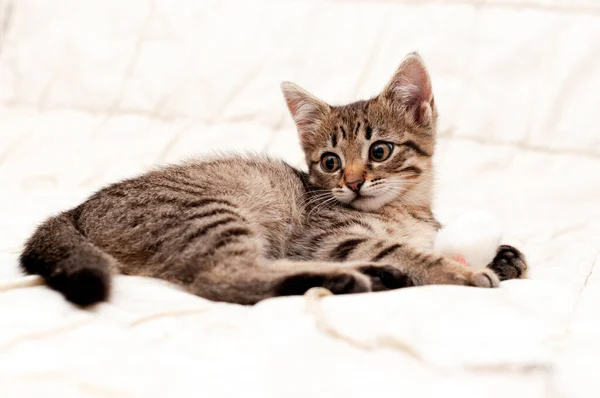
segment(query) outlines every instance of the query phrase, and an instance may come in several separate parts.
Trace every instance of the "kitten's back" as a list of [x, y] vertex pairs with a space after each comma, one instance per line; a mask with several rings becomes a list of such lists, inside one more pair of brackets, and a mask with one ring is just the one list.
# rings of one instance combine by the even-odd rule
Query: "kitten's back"
[[79, 207], [47, 219], [27, 242], [19, 261], [26, 273], [42, 275], [49, 286], [59, 291], [70, 301], [83, 306], [106, 300], [110, 289], [110, 274], [114, 272], [158, 277], [177, 282], [186, 277], [184, 271], [173, 268], [172, 259], [176, 254], [184, 253], [189, 245], [205, 245], [205, 249], [195, 247], [195, 252], [209, 252], [214, 245], [224, 245], [225, 238], [244, 249], [244, 244], [233, 241], [238, 237], [247, 237], [246, 246], [252, 246], [255, 235], [264, 238], [269, 243], [263, 256], [275, 258], [283, 255], [292, 224], [300, 224], [302, 220], [301, 209], [297, 204], [304, 194], [306, 176], [283, 162], [255, 156], [224, 156], [211, 159], [162, 168], [109, 186], [96, 193]]

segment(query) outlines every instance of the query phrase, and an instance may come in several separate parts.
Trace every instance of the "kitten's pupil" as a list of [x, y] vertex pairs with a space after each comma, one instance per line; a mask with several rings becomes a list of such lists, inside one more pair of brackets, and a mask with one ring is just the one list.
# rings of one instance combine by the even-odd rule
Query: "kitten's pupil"
[[335, 162], [333, 157], [328, 157], [326, 160], [326, 166], [328, 170], [330, 170], [334, 169], [335, 165]]
[[383, 146], [379, 145], [380, 146], [376, 146], [373, 151], [373, 157], [377, 159], [379, 159], [383, 158], [384, 154], [384, 150]]

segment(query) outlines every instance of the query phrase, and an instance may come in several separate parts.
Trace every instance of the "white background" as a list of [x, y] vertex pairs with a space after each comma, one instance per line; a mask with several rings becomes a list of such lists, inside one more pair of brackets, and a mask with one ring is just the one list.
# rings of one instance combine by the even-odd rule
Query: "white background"
[[[0, 292], [0, 372], [0, 385], [8, 397], [60, 392], [65, 396], [170, 396], [194, 394], [212, 396], [335, 396], [460, 394], [464, 396], [598, 396], [600, 275], [600, 199], [600, 3], [591, 0], [405, 1], [302, 1], [0, 0]], [[292, 80], [333, 105], [376, 95], [407, 52], [418, 50], [429, 66], [440, 115], [436, 211], [444, 222], [468, 208], [487, 208], [496, 214], [505, 228], [505, 241], [518, 245], [529, 256], [530, 280], [506, 282], [496, 291], [451, 287], [428, 287], [364, 296], [329, 298], [306, 311], [306, 298], [271, 300], [254, 308], [215, 304], [178, 292], [155, 281], [119, 277], [111, 301], [88, 312], [74, 309], [57, 294], [19, 275], [15, 262], [23, 242], [38, 222], [51, 214], [75, 205], [106, 183], [142, 172], [150, 167], [214, 151], [243, 150], [266, 152], [303, 166], [295, 131], [279, 90], [280, 80]], [[323, 318], [352, 345], [317, 321]]]

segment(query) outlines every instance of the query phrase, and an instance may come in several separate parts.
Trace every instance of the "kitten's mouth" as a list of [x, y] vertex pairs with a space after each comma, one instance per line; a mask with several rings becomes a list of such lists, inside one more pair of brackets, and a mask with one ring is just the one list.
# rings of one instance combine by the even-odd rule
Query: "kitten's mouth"
[[358, 193], [356, 193], [354, 197], [350, 202], [350, 203], [359, 202], [364, 202], [374, 198], [375, 196], [370, 195], [366, 195]]
[[372, 194], [358, 193], [352, 192], [352, 196], [347, 193], [343, 196], [337, 197], [338, 201], [343, 204], [362, 211], [372, 211], [376, 210], [388, 202], [390, 198], [388, 198], [379, 194]]

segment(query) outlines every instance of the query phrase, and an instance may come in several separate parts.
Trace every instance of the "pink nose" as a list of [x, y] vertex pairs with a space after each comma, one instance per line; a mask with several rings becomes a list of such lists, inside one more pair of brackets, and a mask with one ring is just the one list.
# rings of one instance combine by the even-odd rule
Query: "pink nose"
[[351, 181], [347, 181], [346, 185], [353, 191], [357, 193], [358, 193], [365, 180], [361, 178], [362, 179], [359, 179]]

